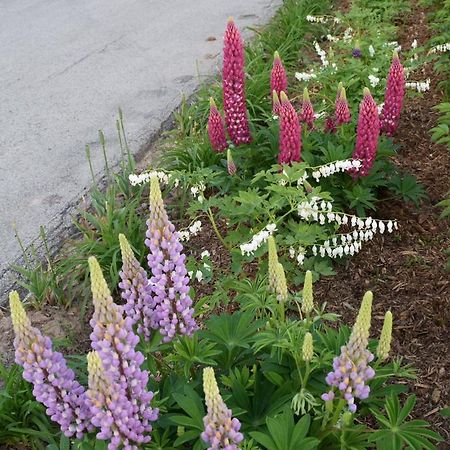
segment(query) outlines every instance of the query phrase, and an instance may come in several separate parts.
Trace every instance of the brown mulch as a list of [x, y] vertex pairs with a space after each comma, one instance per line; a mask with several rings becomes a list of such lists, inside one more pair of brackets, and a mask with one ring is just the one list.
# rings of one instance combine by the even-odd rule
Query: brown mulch
[[[356, 257], [336, 268], [337, 275], [328, 279], [323, 279], [315, 285], [315, 296], [327, 301], [330, 309], [343, 315], [345, 322], [352, 324], [364, 292], [369, 289], [374, 292], [374, 320], [372, 335], [376, 336], [381, 329], [383, 314], [389, 309], [393, 311], [394, 321], [393, 354], [404, 357], [404, 362], [412, 364], [417, 370], [418, 379], [409, 383], [410, 390], [417, 395], [417, 404], [413, 413], [416, 418], [424, 418], [432, 423], [432, 427], [445, 438], [445, 443], [440, 444], [439, 449], [450, 449], [450, 422], [439, 415], [439, 410], [450, 405], [450, 273], [446, 268], [445, 248], [450, 247], [449, 230], [450, 223], [439, 217], [440, 211], [436, 204], [444, 198], [450, 188], [450, 153], [446, 147], [431, 142], [429, 130], [436, 124], [437, 113], [431, 107], [443, 101], [443, 94], [437, 87], [439, 79], [433, 71], [432, 65], [427, 65], [411, 77], [415, 80], [431, 79], [431, 89], [421, 97], [407, 98], [400, 126], [393, 141], [401, 147], [394, 161], [399, 167], [416, 176], [419, 182], [423, 184], [429, 197], [418, 209], [399, 202], [383, 202], [377, 213], [378, 218], [397, 219], [400, 226], [398, 232], [392, 235], [378, 237]], [[416, 5], [409, 15], [399, 20], [399, 43], [408, 49], [413, 39], [417, 38], [421, 46], [431, 37], [425, 11]]]

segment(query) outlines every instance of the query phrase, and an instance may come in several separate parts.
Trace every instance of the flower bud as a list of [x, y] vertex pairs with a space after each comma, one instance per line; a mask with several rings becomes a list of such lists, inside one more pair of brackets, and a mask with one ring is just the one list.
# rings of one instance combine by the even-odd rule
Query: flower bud
[[305, 335], [302, 348], [302, 357], [305, 362], [309, 362], [312, 360], [313, 356], [313, 341], [312, 334], [308, 332]]
[[301, 309], [304, 313], [308, 315], [312, 312], [314, 308], [313, 295], [313, 291], [312, 272], [308, 269], [305, 274], [304, 284], [303, 291], [303, 297], [302, 302]]
[[392, 333], [393, 317], [391, 311], [387, 311], [385, 315], [384, 321], [381, 333], [380, 338], [376, 352], [376, 354], [380, 361], [385, 360], [389, 355], [391, 344], [392, 337]]

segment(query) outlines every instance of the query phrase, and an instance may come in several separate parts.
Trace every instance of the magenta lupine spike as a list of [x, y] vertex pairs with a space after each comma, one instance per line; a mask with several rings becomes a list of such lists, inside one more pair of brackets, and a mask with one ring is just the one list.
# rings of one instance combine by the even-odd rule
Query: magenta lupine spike
[[278, 51], [275, 51], [274, 55], [273, 66], [271, 72], [270, 82], [271, 92], [275, 91], [278, 96], [280, 95], [281, 91], [285, 92], [287, 95], [287, 77], [285, 69], [283, 65], [280, 57]]
[[147, 390], [148, 372], [139, 368], [145, 360], [143, 354], [135, 349], [140, 338], [132, 330], [132, 318], [123, 316], [123, 308], [114, 303], [98, 262], [93, 256], [88, 259], [91, 276], [91, 286], [94, 308], [93, 316], [90, 322], [93, 330], [90, 336], [92, 349], [96, 351], [101, 361], [101, 369], [104, 373], [104, 379], [109, 382], [110, 386], [102, 386], [98, 394], [101, 398], [108, 392], [114, 392], [114, 400], [108, 403], [98, 403], [97, 394], [93, 393], [96, 384], [90, 386], [91, 411], [94, 417], [93, 423], [101, 429], [96, 438], [101, 439], [112, 439], [107, 449], [114, 450], [119, 448], [138, 449], [151, 440], [149, 434], [152, 429], [151, 422], [156, 420], [158, 416], [158, 409], [151, 408], [153, 393]]
[[404, 70], [396, 51], [394, 51], [392, 62], [387, 80], [387, 83], [383, 108], [380, 117], [380, 121], [381, 131], [388, 136], [392, 136], [398, 127], [403, 101], [405, 90], [405, 81]]
[[174, 226], [169, 220], [164, 206], [157, 176], [152, 176], [150, 180], [150, 215], [147, 221], [146, 244], [150, 251], [147, 259], [152, 276], [150, 280], [153, 294], [153, 298], [156, 303], [156, 312], [159, 329], [165, 343], [172, 340], [176, 334], [182, 334], [191, 335], [197, 328], [193, 315], [192, 301], [189, 294], [189, 280], [185, 263], [185, 257], [183, 253], [183, 247]]
[[203, 384], [205, 396], [205, 402], [207, 406], [207, 414], [203, 419], [205, 430], [201, 434], [201, 438], [209, 445], [208, 450], [240, 450], [237, 445], [244, 439], [243, 435], [239, 432], [241, 425], [238, 419], [232, 417], [232, 411], [228, 409], [221, 396], [218, 388], [213, 369], [209, 367], [203, 370]]
[[344, 87], [343, 87], [342, 83], [339, 83], [335, 104], [335, 122], [337, 126], [350, 122], [351, 116], [348, 103], [346, 96], [346, 92]]
[[208, 120], [208, 134], [211, 145], [213, 149], [217, 152], [222, 152], [228, 148], [224, 124], [222, 117], [220, 113], [217, 108], [213, 98], [210, 98], [210, 112]]
[[274, 116], [278, 116], [279, 117], [281, 109], [281, 104], [277, 93], [274, 89], [274, 91], [272, 91], [272, 111]]
[[121, 296], [126, 302], [123, 308], [126, 315], [131, 318], [132, 324], [137, 326], [137, 330], [138, 334], [144, 336], [144, 339], [148, 341], [151, 335], [151, 329], [157, 329], [159, 328], [155, 312], [155, 304], [146, 271], [142, 267], [136, 258], [130, 245], [126, 238], [123, 234], [119, 234], [119, 239], [122, 257], [122, 269], [119, 274], [121, 279], [118, 286], [121, 290]]
[[300, 115], [300, 121], [307, 124], [307, 125], [309, 129], [313, 129], [314, 127], [314, 118], [315, 120], [313, 107], [309, 97], [308, 89], [305, 87], [304, 89], [302, 105]]
[[301, 130], [299, 118], [297, 113], [284, 92], [282, 91], [280, 95], [281, 104], [281, 108], [279, 120], [280, 121], [279, 142], [279, 155], [278, 160], [279, 164], [289, 164], [293, 162], [299, 162], [301, 153]]
[[[357, 137], [355, 147], [352, 158], [362, 160], [362, 164], [359, 173], [362, 177], [368, 175], [373, 164], [376, 156], [380, 127], [377, 106], [371, 95], [369, 90], [365, 87], [364, 92], [364, 97], [360, 105], [357, 129]], [[358, 174], [354, 173], [354, 177]]]
[[325, 119], [324, 133], [334, 133], [337, 131], [336, 128], [336, 123], [334, 118], [329, 116]]
[[251, 138], [245, 96], [244, 50], [243, 42], [239, 31], [232, 18], [229, 17], [224, 37], [223, 64], [223, 92], [225, 121], [230, 138], [234, 145], [247, 144], [251, 142]]
[[368, 341], [370, 326], [372, 301], [373, 295], [369, 290], [364, 296], [357, 319], [353, 327], [352, 332], [347, 345], [341, 347], [341, 355], [333, 359], [333, 371], [328, 374], [326, 378], [327, 384], [332, 387], [332, 390], [322, 395], [323, 401], [332, 401], [335, 396], [335, 390], [340, 391], [340, 394], [347, 402], [350, 412], [355, 412], [357, 408], [354, 398], [365, 399], [369, 396], [370, 388], [365, 383], [374, 377], [375, 371], [368, 365], [374, 358], [373, 354], [367, 350]]
[[64, 435], [68, 437], [74, 436], [78, 439], [82, 439], [85, 432], [92, 431], [91, 415], [85, 390], [75, 379], [75, 373], [67, 367], [66, 362], [62, 354], [53, 350], [50, 338], [42, 335], [39, 330], [33, 327], [23, 307], [17, 292], [13, 290], [10, 294], [10, 305], [11, 315], [15, 336], [14, 344], [15, 348], [15, 361], [24, 368], [23, 378], [34, 385], [33, 394], [37, 401], [45, 405], [47, 415], [55, 422], [59, 424]]
[[230, 149], [228, 149], [227, 152], [227, 170], [230, 176], [231, 175], [232, 176], [236, 174], [237, 169], [233, 159], [232, 154]]

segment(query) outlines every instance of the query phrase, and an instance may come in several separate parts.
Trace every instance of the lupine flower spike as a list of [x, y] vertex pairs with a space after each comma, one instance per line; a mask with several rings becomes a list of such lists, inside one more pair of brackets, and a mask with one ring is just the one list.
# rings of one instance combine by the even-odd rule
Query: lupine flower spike
[[288, 297], [288, 292], [286, 278], [284, 269], [281, 263], [278, 262], [276, 266], [276, 282], [275, 291], [277, 295], [277, 300], [281, 302], [283, 302], [287, 301]]
[[370, 326], [372, 302], [373, 296], [370, 291], [365, 294], [355, 323], [347, 345], [341, 347], [341, 356], [334, 358], [333, 365], [334, 370], [327, 375], [326, 380], [327, 384], [333, 387], [333, 390], [321, 396], [324, 401], [333, 401], [335, 394], [334, 388], [340, 391], [341, 395], [347, 402], [350, 412], [355, 412], [357, 408], [354, 398], [365, 399], [369, 396], [370, 391], [370, 387], [364, 383], [374, 377], [375, 371], [368, 365], [375, 357], [367, 349]]
[[299, 118], [293, 106], [292, 106], [285, 93], [282, 91], [280, 95], [281, 106], [280, 117], [280, 137], [279, 141], [280, 148], [278, 160], [279, 164], [289, 164], [293, 162], [300, 162], [301, 142], [301, 131]]
[[308, 332], [304, 335], [304, 339], [302, 347], [302, 358], [305, 362], [309, 362], [312, 360], [313, 356], [313, 341], [312, 334]]
[[185, 256], [182, 252], [183, 248], [174, 226], [169, 220], [164, 206], [157, 176], [152, 176], [150, 180], [150, 214], [147, 223], [147, 230], [145, 243], [150, 250], [148, 257], [148, 264], [152, 274], [150, 281], [154, 300], [156, 304], [155, 309], [160, 332], [163, 336], [163, 342], [170, 342], [176, 334], [182, 334], [191, 335], [197, 327], [193, 318], [192, 300], [189, 295], [189, 280], [185, 263]]
[[342, 83], [340, 81], [338, 88], [335, 105], [335, 122], [337, 126], [339, 126], [345, 123], [350, 123], [351, 116], [345, 90]]
[[[108, 380], [110, 384], [109, 389], [104, 385], [98, 395], [94, 393], [94, 385], [90, 385], [91, 411], [93, 415], [92, 423], [101, 429], [97, 435], [97, 439], [111, 439], [108, 450], [115, 450], [122, 447], [132, 449], [138, 449], [142, 444], [150, 441], [151, 422], [157, 419], [159, 410], [151, 408], [150, 403], [153, 397], [153, 392], [147, 391], [148, 371], [142, 371], [140, 367], [144, 361], [144, 357], [141, 352], [134, 350], [140, 338], [133, 333], [131, 317], [123, 317], [123, 308], [114, 303], [98, 262], [94, 257], [90, 257], [88, 261], [91, 275], [91, 286], [94, 308], [94, 313], [90, 323], [93, 329], [91, 336], [92, 347], [98, 354], [101, 361], [101, 368], [95, 369], [104, 371], [104, 381]], [[109, 392], [113, 392], [112, 402], [99, 403], [97, 398], [102, 398]]]
[[228, 174], [232, 176], [236, 174], [237, 169], [233, 159], [232, 154], [230, 149], [227, 149], [227, 168]]
[[400, 62], [397, 52], [394, 51], [392, 62], [388, 76], [384, 102], [384, 105], [380, 117], [381, 131], [388, 136], [392, 136], [398, 127], [403, 101], [405, 90], [405, 81], [404, 70]]
[[75, 379], [74, 372], [66, 366], [66, 362], [62, 354], [53, 350], [50, 338], [42, 335], [39, 330], [33, 327], [24, 309], [17, 292], [13, 291], [9, 295], [11, 316], [15, 337], [14, 343], [15, 351], [15, 361], [24, 368], [23, 378], [34, 385], [33, 394], [37, 401], [45, 405], [47, 415], [55, 422], [59, 424], [64, 435], [68, 437], [75, 436], [79, 439], [83, 438], [84, 433], [92, 430], [91, 417], [85, 390]]
[[359, 41], [356, 41], [355, 46], [352, 52], [352, 56], [356, 58], [361, 58], [362, 54], [361, 49], [360, 51], [360, 46]]
[[314, 112], [312, 104], [309, 97], [308, 89], [305, 87], [304, 89], [302, 106], [301, 109], [300, 117], [300, 121], [307, 124], [308, 128], [311, 129], [314, 127]]
[[272, 92], [272, 100], [273, 110], [272, 108], [273, 115], [278, 117], [280, 114], [281, 109], [281, 105], [278, 94], [277, 93], [274, 89]]
[[376, 353], [377, 356], [380, 361], [386, 360], [389, 355], [390, 349], [391, 348], [392, 332], [393, 317], [391, 311], [387, 311], [385, 315], [384, 321], [379, 341]]
[[314, 308], [313, 295], [313, 291], [312, 272], [308, 269], [305, 274], [304, 284], [303, 291], [303, 295], [301, 309], [307, 316], [312, 312]]
[[275, 51], [274, 55], [273, 66], [270, 79], [271, 92], [275, 91], [279, 97], [281, 91], [287, 92], [287, 78], [285, 69], [281, 61], [278, 51]]
[[336, 128], [336, 123], [334, 118], [329, 116], [329, 117], [326, 118], [325, 123], [324, 132], [327, 133], [334, 133], [337, 131]]
[[355, 148], [353, 154], [353, 159], [358, 159], [362, 161], [362, 165], [359, 171], [360, 176], [364, 176], [368, 175], [373, 164], [376, 156], [380, 127], [377, 106], [368, 89], [364, 87], [364, 97], [360, 105], [357, 129], [357, 136]]
[[119, 239], [122, 257], [122, 269], [119, 274], [121, 279], [119, 286], [121, 289], [121, 296], [126, 302], [123, 308], [127, 316], [131, 318], [133, 325], [137, 325], [137, 332], [144, 336], [145, 340], [149, 340], [152, 328], [158, 329], [158, 323], [156, 319], [155, 309], [155, 305], [146, 272], [141, 266], [139, 262], [136, 258], [130, 245], [126, 238], [123, 234], [119, 234]]
[[238, 29], [234, 23], [233, 19], [229, 18], [224, 36], [223, 75], [223, 90], [225, 121], [230, 138], [234, 145], [247, 144], [251, 142], [251, 138], [248, 119], [245, 96], [244, 52], [243, 42]]
[[211, 145], [213, 149], [217, 152], [223, 152], [228, 146], [225, 130], [224, 123], [221, 115], [217, 108], [213, 98], [211, 96], [210, 101], [210, 112], [208, 120], [208, 134]]
[[207, 408], [207, 414], [203, 420], [205, 428], [200, 437], [209, 445], [208, 450], [240, 450], [237, 446], [245, 437], [239, 432], [241, 425], [238, 419], [232, 417], [232, 411], [228, 409], [220, 394], [213, 369], [210, 367], [203, 369], [203, 385], [205, 396], [205, 401]]
[[276, 279], [277, 275], [277, 269], [278, 259], [275, 239], [273, 236], [269, 236], [267, 240], [268, 246], [268, 268], [269, 290], [271, 292], [275, 292], [277, 283]]

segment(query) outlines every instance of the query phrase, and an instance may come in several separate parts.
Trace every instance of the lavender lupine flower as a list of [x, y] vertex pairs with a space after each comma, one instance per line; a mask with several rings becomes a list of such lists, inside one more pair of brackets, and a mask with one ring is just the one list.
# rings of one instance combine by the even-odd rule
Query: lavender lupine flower
[[392, 61], [388, 77], [383, 108], [380, 117], [380, 121], [381, 131], [388, 136], [392, 136], [398, 127], [403, 101], [405, 90], [405, 81], [404, 70], [400, 62], [397, 52], [395, 50]]
[[189, 295], [189, 280], [185, 263], [185, 256], [182, 252], [183, 248], [174, 226], [169, 220], [165, 210], [157, 176], [150, 176], [150, 215], [147, 221], [146, 244], [150, 251], [147, 259], [152, 275], [150, 280], [154, 299], [156, 305], [155, 309], [160, 332], [163, 336], [163, 342], [170, 342], [176, 334], [182, 334], [191, 335], [197, 327], [193, 317], [192, 301]]
[[300, 115], [300, 121], [307, 124], [307, 125], [309, 129], [313, 129], [314, 127], [314, 118], [315, 120], [313, 107], [309, 97], [308, 89], [305, 87], [304, 89], [302, 105]]
[[[111, 439], [108, 450], [117, 450], [122, 444], [125, 448], [136, 450], [151, 439], [149, 435], [152, 429], [151, 422], [156, 420], [158, 416], [158, 410], [151, 407], [150, 403], [153, 397], [153, 392], [147, 390], [148, 372], [139, 369], [144, 361], [144, 357], [141, 352], [134, 350], [140, 338], [133, 332], [131, 317], [123, 317], [123, 308], [114, 303], [98, 262], [93, 256], [88, 259], [91, 276], [91, 288], [93, 297], [94, 313], [90, 323], [93, 329], [91, 336], [91, 347], [97, 352], [101, 362], [101, 369], [104, 373], [101, 389], [95, 394], [96, 382], [92, 380], [89, 393], [91, 411], [93, 415], [93, 424], [99, 427], [100, 431], [97, 435], [97, 439]], [[112, 391], [110, 402], [103, 397]], [[98, 378], [100, 369], [95, 369], [93, 376]], [[104, 399], [104, 403], [98, 403], [100, 398]], [[109, 386], [104, 386], [104, 382], [108, 382]]]
[[272, 91], [272, 103], [273, 107], [272, 111], [274, 116], [279, 116], [280, 114], [281, 108], [281, 104], [277, 93], [274, 89], [274, 91]]
[[203, 385], [205, 396], [205, 401], [207, 408], [207, 414], [203, 420], [205, 428], [200, 437], [209, 445], [208, 450], [240, 450], [237, 444], [243, 440], [244, 436], [239, 432], [241, 425], [238, 419], [232, 417], [232, 411], [228, 409], [221, 396], [218, 387], [215, 377], [213, 368], [209, 367], [203, 370]]
[[123, 308], [126, 315], [131, 318], [133, 325], [137, 325], [137, 330], [138, 334], [143, 335], [145, 340], [149, 341], [151, 333], [151, 329], [158, 329], [158, 323], [156, 319], [155, 308], [155, 304], [146, 271], [142, 267], [136, 258], [130, 245], [126, 238], [123, 234], [119, 234], [119, 239], [122, 257], [122, 269], [119, 274], [121, 279], [119, 286], [121, 289], [121, 296], [126, 302]]
[[335, 104], [335, 120], [337, 127], [345, 123], [349, 123], [351, 118], [351, 114], [349, 108], [348, 102], [346, 96], [346, 92], [341, 82], [339, 82], [338, 89]]
[[213, 149], [217, 152], [223, 152], [228, 146], [223, 119], [219, 111], [218, 110], [213, 98], [211, 96], [210, 101], [210, 112], [208, 120], [208, 134], [211, 145]]
[[279, 117], [280, 125], [280, 134], [279, 145], [280, 147], [278, 160], [279, 164], [289, 164], [293, 162], [300, 162], [301, 142], [301, 131], [299, 118], [294, 108], [289, 101], [285, 93], [282, 91], [280, 95], [281, 104], [280, 119]]
[[370, 391], [370, 387], [364, 383], [374, 377], [375, 371], [368, 365], [375, 357], [367, 349], [370, 326], [372, 301], [373, 296], [370, 291], [365, 294], [355, 323], [347, 345], [341, 347], [341, 356], [334, 358], [333, 365], [334, 370], [327, 375], [326, 380], [327, 384], [333, 387], [333, 390], [321, 396], [324, 401], [330, 401], [334, 399], [335, 395], [334, 391], [336, 388], [347, 402], [350, 412], [355, 412], [357, 408], [354, 398], [365, 399], [369, 396]]
[[223, 90], [225, 121], [230, 138], [234, 145], [247, 144], [251, 142], [251, 138], [248, 119], [245, 97], [244, 49], [241, 36], [232, 18], [229, 17], [224, 37], [223, 73]]
[[50, 338], [42, 335], [39, 330], [33, 327], [23, 307], [17, 292], [13, 291], [9, 295], [11, 315], [15, 336], [14, 344], [15, 348], [15, 361], [24, 368], [23, 378], [34, 385], [33, 394], [35, 398], [46, 406], [46, 413], [53, 421], [59, 424], [64, 435], [68, 437], [74, 436], [81, 440], [85, 432], [91, 431], [93, 427], [90, 422], [91, 416], [87, 401], [85, 390], [75, 379], [75, 373], [67, 367], [66, 362], [62, 354], [53, 350]]
[[281, 61], [278, 51], [275, 51], [274, 55], [273, 66], [271, 71], [270, 82], [271, 92], [275, 91], [278, 96], [279, 96], [282, 90], [287, 94], [287, 77], [285, 69]]
[[228, 174], [232, 176], [236, 174], [237, 169], [233, 159], [232, 154], [230, 149], [228, 149], [227, 152], [227, 168]]
[[368, 175], [373, 164], [376, 156], [380, 127], [377, 106], [370, 93], [369, 89], [364, 88], [364, 97], [360, 105], [357, 129], [357, 138], [355, 148], [353, 154], [353, 159], [358, 159], [362, 161], [362, 165], [359, 171], [360, 176], [364, 176]]
[[352, 52], [352, 56], [356, 58], [361, 58], [362, 54], [361, 49], [360, 51], [360, 46], [359, 41], [356, 41], [355, 46]]

